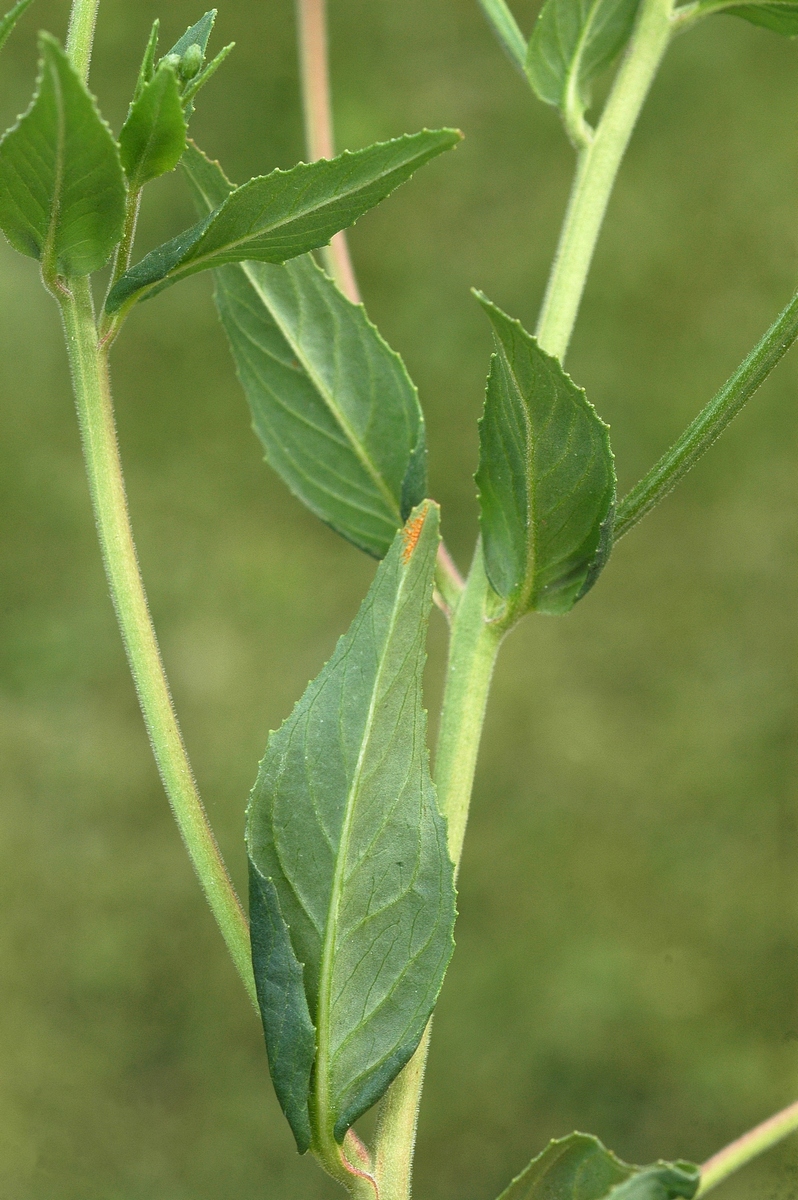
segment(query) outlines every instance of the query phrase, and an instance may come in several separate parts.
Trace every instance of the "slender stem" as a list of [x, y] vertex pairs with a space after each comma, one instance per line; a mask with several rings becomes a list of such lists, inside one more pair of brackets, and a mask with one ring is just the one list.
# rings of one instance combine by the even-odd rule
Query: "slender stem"
[[66, 51], [72, 63], [85, 83], [88, 79], [99, 0], [73, 0], [66, 46]]
[[527, 49], [527, 42], [505, 0], [478, 0], [484, 14], [495, 34], [511, 61], [525, 77], [525, 69]]
[[639, 114], [671, 37], [671, 0], [643, 0], [631, 39], [595, 133], [579, 153], [576, 173], [557, 251], [537, 327], [537, 339], [544, 350], [562, 360], [568, 346], [601, 227], [618, 170]]
[[617, 510], [613, 540], [618, 541], [673, 489], [719, 436], [760, 386], [798, 337], [798, 292], [736, 371], [688, 427], [677, 441], [620, 503]]
[[783, 1110], [747, 1132], [710, 1158], [701, 1168], [701, 1179], [697, 1197], [701, 1196], [722, 1182], [733, 1173], [792, 1133], [798, 1131], [798, 1100]]
[[[480, 740], [491, 679], [503, 632], [490, 618], [494, 597], [485, 574], [481, 542], [478, 541], [469, 576], [453, 616], [446, 681], [435, 767], [435, 780], [440, 808], [448, 823], [448, 846], [456, 872], [459, 868]], [[382, 1102], [375, 1153], [375, 1172], [381, 1200], [409, 1200], [415, 1136], [430, 1032], [429, 1027], [413, 1058], [391, 1087]]]
[[[106, 299], [112, 289], [130, 267], [140, 207], [142, 188], [129, 190], [126, 201], [125, 216], [122, 234], [115, 256], [106, 294]], [[109, 315], [103, 310], [100, 320], [100, 339], [103, 349], [108, 351], [120, 329], [124, 319], [118, 314]]]
[[90, 491], [105, 568], [125, 647], [161, 778], [183, 839], [202, 886], [234, 962], [252, 1002], [257, 1003], [251, 960], [247, 921], [215, 841], [193, 777], [174, 712], [141, 578], [130, 523], [114, 422], [107, 357], [98, 343], [90, 283], [86, 278], [68, 280], [57, 294], [61, 308]]
[[[300, 69], [307, 153], [312, 161], [322, 158], [330, 159], [335, 156], [327, 45], [326, 0], [296, 0]], [[362, 303], [344, 231], [340, 231], [332, 237], [329, 245], [322, 250], [325, 265], [340, 289], [354, 303]]]

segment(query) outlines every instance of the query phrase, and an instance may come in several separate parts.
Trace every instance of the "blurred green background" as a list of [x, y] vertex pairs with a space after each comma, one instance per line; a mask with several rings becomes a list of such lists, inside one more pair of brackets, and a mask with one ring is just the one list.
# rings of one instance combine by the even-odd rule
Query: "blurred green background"
[[[461, 881], [457, 952], [440, 1002], [421, 1123], [417, 1175], [418, 1200], [491, 1200], [548, 1137], [589, 1129], [629, 1160], [705, 1156], [798, 1094], [798, 850], [797, 801], [798, 359], [795, 350], [688, 482], [620, 546], [596, 590], [567, 618], [529, 618], [504, 647], [491, 703]], [[126, 669], [95, 544], [56, 309], [40, 288], [35, 265], [0, 245], [0, 1165], [1, 1200], [323, 1200], [337, 1193], [309, 1159], [298, 1159], [270, 1087], [261, 1034], [202, 901], [166, 807]], [[305, 513], [263, 464], [204, 276], [135, 311], [114, 356], [120, 438], [143, 568], [184, 732], [213, 821], [239, 885], [244, 883], [243, 807], [266, 741], [349, 624], [374, 565]], [[491, 345], [487, 323], [467, 290], [472, 284], [533, 327], [569, 183], [573, 158], [554, 113], [534, 100], [493, 41], [473, 0], [330, 0], [338, 145], [352, 148], [425, 125], [458, 124], [467, 138], [359, 224], [350, 240], [370, 313], [418, 382], [429, 423], [432, 494], [443, 503], [445, 535], [463, 566], [475, 539], [476, 428]], [[798, 274], [798, 46], [726, 16], [675, 42], [641, 119], [610, 210], [568, 365], [611, 427], [622, 490], [634, 482], [737, 364], [793, 292]], [[192, 131], [237, 181], [300, 158], [302, 149], [291, 0], [228, 0], [212, 45], [237, 40], [235, 55], [202, 96]], [[165, 47], [201, 14], [192, 0], [102, 0], [92, 85], [118, 131], [151, 20], [161, 15]], [[65, 34], [67, 0], [38, 0], [0, 59], [0, 115], [6, 124], [27, 105], [35, 69], [34, 28]], [[725, 1187], [726, 1197], [798, 1197], [798, 1145], [794, 1140]], [[146, 250], [194, 219], [182, 180], [175, 175], [149, 189], [139, 244]], [[445, 638], [434, 617], [428, 678], [429, 709], [438, 707]], [[519, 0], [516, 15], [528, 32], [536, 7]]]

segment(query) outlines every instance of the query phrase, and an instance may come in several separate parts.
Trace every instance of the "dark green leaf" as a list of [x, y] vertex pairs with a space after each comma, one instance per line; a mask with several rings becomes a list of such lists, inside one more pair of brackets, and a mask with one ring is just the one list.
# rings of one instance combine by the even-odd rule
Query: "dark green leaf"
[[172, 66], [164, 62], [159, 67], [151, 81], [144, 86], [138, 99], [133, 104], [120, 134], [120, 151], [122, 164], [132, 190], [136, 191], [149, 181], [174, 169], [182, 156], [186, 143], [186, 125], [177, 74]]
[[41, 260], [46, 274], [85, 275], [105, 264], [121, 234], [125, 207], [125, 185], [117, 147], [93, 100], [57, 42], [47, 34], [40, 35], [41, 64], [37, 91], [30, 109], [0, 142], [0, 226], [11, 244], [22, 253]]
[[607, 427], [555, 358], [545, 354], [521, 325], [476, 293], [492, 323], [497, 345], [488, 381], [485, 409], [480, 425], [480, 463], [476, 478], [480, 493], [480, 517], [487, 574], [495, 591], [507, 601], [509, 612], [519, 616], [530, 610], [555, 614], [566, 612], [592, 585], [609, 553], [615, 489], [614, 468]]
[[[416, 391], [399, 357], [386, 345], [360, 305], [353, 305], [308, 256], [284, 265], [251, 264], [225, 266], [216, 272], [216, 300], [267, 460], [294, 492], [319, 517], [360, 548], [377, 557], [385, 556], [402, 521], [426, 493], [426, 445], [423, 419]], [[201, 212], [216, 207], [232, 187], [219, 167], [190, 144], [183, 161]]]
[[0, 19], [0, 49], [5, 44], [18, 21], [34, 0], [19, 0], [6, 15]]
[[205, 13], [196, 24], [188, 28], [186, 32], [171, 48], [164, 57], [174, 56], [181, 60], [191, 46], [198, 45], [203, 56], [204, 57], [217, 14], [217, 10], [213, 9]]
[[245, 261], [282, 262], [327, 243], [334, 233], [352, 224], [434, 156], [456, 145], [462, 135], [452, 130], [424, 131], [330, 159], [299, 165], [288, 171], [277, 170], [235, 189], [214, 213], [151, 253], [124, 275], [109, 295], [106, 307], [109, 312], [152, 294], [186, 276], [227, 263]]
[[158, 42], [160, 21], [156, 19], [153, 24], [145, 51], [142, 60], [131, 106], [135, 105], [147, 84], [153, 79], [155, 67], [155, 58]]
[[742, 18], [753, 24], [764, 27], [783, 35], [791, 37], [798, 35], [798, 2], [794, 0], [767, 0], [763, 3], [742, 5], [727, 2], [727, 0], [700, 0], [695, 7], [689, 5], [694, 19], [719, 13], [724, 13]]
[[537, 19], [529, 44], [526, 63], [528, 78], [540, 99], [561, 109], [567, 121], [579, 121], [590, 104], [592, 82], [601, 71], [610, 65], [630, 37], [640, 0], [547, 0]]
[[686, 1163], [671, 1164], [662, 1162], [643, 1168], [624, 1163], [605, 1148], [599, 1140], [591, 1135], [573, 1133], [567, 1137], [550, 1142], [548, 1146], [502, 1194], [499, 1200], [618, 1200], [691, 1200], [698, 1188], [700, 1176], [698, 1168]]
[[383, 1094], [417, 1047], [432, 1010], [452, 951], [455, 893], [446, 831], [429, 774], [421, 685], [438, 537], [438, 509], [429, 500], [414, 511], [383, 562], [353, 624], [280, 730], [271, 735], [248, 809], [247, 842], [253, 882], [250, 907], [254, 964], [273, 1082], [302, 1153], [312, 1144], [341, 1143], [350, 1125]]

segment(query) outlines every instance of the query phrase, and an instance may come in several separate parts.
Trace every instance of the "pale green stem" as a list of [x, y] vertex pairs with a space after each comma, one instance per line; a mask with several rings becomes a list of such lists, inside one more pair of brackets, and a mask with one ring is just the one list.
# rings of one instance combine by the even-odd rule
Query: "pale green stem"
[[175, 716], [139, 570], [129, 518], [113, 414], [107, 357], [99, 345], [89, 279], [79, 278], [59, 282], [54, 289], [61, 308], [90, 491], [104, 564], [127, 655], [160, 774], [181, 834], [204, 891], [249, 997], [257, 1007], [247, 921], [211, 831], [191, 770]]
[[[329, 75], [326, 0], [296, 0], [300, 70], [307, 152], [311, 162], [322, 158], [331, 159], [335, 154]], [[345, 233], [341, 230], [332, 237], [330, 244], [321, 250], [325, 265], [340, 289], [353, 303], [360, 303], [361, 299], [349, 251]]]
[[556, 254], [535, 335], [542, 348], [562, 361], [568, 346], [602, 224], [618, 170], [639, 114], [671, 37], [671, 0], [643, 0], [634, 30], [597, 128], [579, 154], [576, 173]]
[[710, 1158], [701, 1168], [701, 1179], [697, 1197], [701, 1196], [724, 1181], [733, 1173], [792, 1133], [798, 1131], [798, 1105], [797, 1101], [749, 1131]]
[[672, 490], [716, 440], [759, 387], [798, 337], [798, 294], [796, 294], [764, 336], [726, 383], [698, 415], [677, 441], [618, 505], [612, 539], [617, 542]]
[[[493, 670], [504, 631], [491, 620], [496, 599], [485, 574], [482, 547], [478, 541], [471, 570], [452, 617], [447, 673], [435, 767], [435, 779], [439, 805], [448, 825], [448, 845], [455, 872], [459, 869], [481, 734]], [[375, 1152], [375, 1172], [380, 1200], [409, 1200], [416, 1129], [429, 1040], [429, 1028], [410, 1062], [391, 1087], [382, 1102]]]
[[66, 46], [66, 51], [72, 63], [85, 83], [88, 79], [99, 0], [73, 0]]

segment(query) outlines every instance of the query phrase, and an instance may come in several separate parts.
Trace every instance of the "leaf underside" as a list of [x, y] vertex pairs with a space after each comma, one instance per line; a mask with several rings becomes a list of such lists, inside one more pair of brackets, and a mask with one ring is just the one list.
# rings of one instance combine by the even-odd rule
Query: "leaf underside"
[[460, 134], [454, 130], [423, 131], [328, 160], [321, 160], [253, 179], [233, 191], [215, 212], [149, 254], [123, 276], [110, 293], [106, 307], [111, 314], [134, 299], [150, 296], [189, 274], [234, 262], [249, 261], [280, 263], [326, 244], [334, 233], [349, 226], [413, 174], [416, 169], [460, 140]]
[[616, 482], [607, 427], [555, 358], [546, 354], [521, 325], [476, 293], [493, 326], [497, 346], [488, 381], [485, 408], [480, 425], [480, 462], [476, 477], [486, 569], [492, 586], [518, 617], [529, 610], [555, 614], [567, 612], [591, 587], [609, 555]]
[[139, 96], [134, 102], [120, 133], [119, 143], [122, 164], [132, 189], [138, 190], [146, 183], [174, 169], [180, 160], [186, 145], [186, 125], [176, 71], [166, 63], [159, 67], [152, 79], [144, 85]]
[[634, 1166], [623, 1162], [605, 1148], [595, 1136], [579, 1133], [573, 1133], [562, 1139], [553, 1140], [510, 1185], [500, 1196], [498, 1200], [680, 1200], [692, 1200], [700, 1183], [700, 1170], [691, 1164], [682, 1162], [672, 1163], [659, 1162], [647, 1167]]
[[547, 0], [536, 21], [527, 51], [526, 71], [533, 88], [540, 99], [565, 111], [576, 106], [580, 116], [590, 105], [592, 81], [610, 65], [627, 42], [631, 34], [640, 0]]
[[41, 59], [37, 91], [27, 112], [0, 142], [0, 226], [11, 244], [22, 253], [42, 261], [45, 271], [64, 275], [85, 275], [99, 268], [108, 260], [121, 233], [125, 204], [125, 185], [116, 145], [93, 100], [57, 42], [45, 33], [39, 39]]
[[[350, 303], [309, 256], [282, 265], [254, 264], [230, 265], [217, 270], [215, 297], [251, 410], [254, 428], [264, 447], [267, 460], [301, 501], [339, 533], [371, 555], [383, 558], [403, 521], [426, 494], [426, 447], [424, 423], [417, 393], [399, 357], [387, 346], [361, 306]], [[183, 160], [200, 212], [217, 207], [231, 187], [220, 168], [190, 143]]]
[[724, 13], [744, 19], [751, 23], [768, 29], [785, 36], [793, 37], [798, 35], [798, 2], [794, 0], [769, 0], [760, 4], [740, 5], [725, 3], [721, 0], [706, 0], [698, 7], [698, 15], [705, 16]]
[[33, 0], [19, 0], [8, 13], [0, 19], [0, 50], [4, 46], [19, 19], [30, 6]]
[[455, 892], [446, 831], [429, 774], [421, 685], [438, 534], [438, 510], [429, 500], [415, 510], [383, 562], [352, 626], [279, 731], [271, 735], [248, 809], [247, 842], [251, 871], [251, 917], [254, 967], [273, 1082], [301, 1152], [333, 1136], [340, 1144], [352, 1123], [383, 1094], [417, 1047], [434, 1006], [453, 947]]

